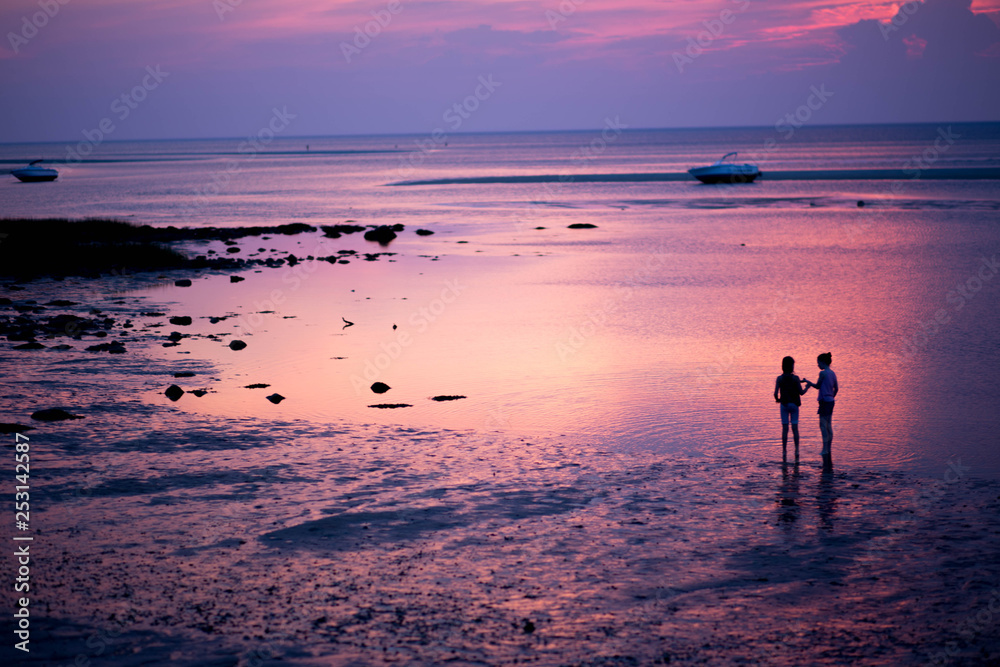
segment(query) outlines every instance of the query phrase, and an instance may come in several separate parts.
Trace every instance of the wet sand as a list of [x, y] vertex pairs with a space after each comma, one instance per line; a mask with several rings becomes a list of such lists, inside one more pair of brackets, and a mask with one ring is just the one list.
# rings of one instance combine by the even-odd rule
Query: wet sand
[[1000, 614], [993, 614], [1000, 585], [1000, 484], [969, 479], [957, 464], [937, 480], [855, 469], [822, 470], [816, 465], [706, 457], [661, 460], [601, 452], [563, 438], [524, 441], [501, 433], [438, 431], [346, 424], [320, 428], [299, 423], [202, 420], [150, 413], [136, 416], [157, 428], [110, 431], [95, 418], [87, 456], [79, 449], [76, 424], [34, 430], [44, 505], [37, 517], [38, 627], [31, 664], [70, 664], [81, 654], [99, 664], [463, 664], [629, 665], [634, 664], [926, 664], [950, 650], [948, 664], [983, 664], [1000, 653]]

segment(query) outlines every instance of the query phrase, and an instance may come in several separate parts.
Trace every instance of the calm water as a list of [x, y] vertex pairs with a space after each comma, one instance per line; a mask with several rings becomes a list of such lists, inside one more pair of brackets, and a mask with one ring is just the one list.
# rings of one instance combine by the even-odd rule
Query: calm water
[[[831, 350], [842, 391], [835, 416], [835, 458], [842, 464], [909, 470], [940, 477], [956, 459], [980, 476], [1000, 476], [993, 377], [1000, 371], [997, 315], [1000, 187], [996, 180], [767, 180], [766, 171], [812, 169], [934, 168], [1000, 166], [1000, 126], [996, 125], [955, 125], [954, 143], [934, 142], [948, 126], [803, 128], [788, 138], [770, 129], [450, 136], [436, 143], [429, 137], [277, 138], [258, 148], [244, 140], [105, 143], [83, 163], [62, 165], [60, 181], [43, 185], [1, 184], [0, 216], [114, 216], [157, 225], [403, 223], [408, 230], [387, 248], [396, 256], [335, 266], [319, 262], [249, 273], [236, 285], [225, 275], [206, 276], [185, 290], [165, 284], [131, 296], [196, 320], [188, 333], [238, 336], [250, 345], [237, 355], [214, 339], [192, 338], [178, 348], [142, 347], [150, 359], [210, 368], [186, 387], [212, 390], [200, 400], [186, 395], [175, 407], [195, 414], [388, 424], [574, 435], [621, 452], [728, 452], [755, 460], [778, 456], [780, 425], [771, 393], [784, 354], [797, 358], [797, 374], [816, 379], [815, 355]], [[766, 177], [748, 186], [704, 186], [695, 182], [575, 183], [576, 174], [674, 172], [716, 160], [731, 149], [759, 162]], [[263, 248], [326, 256], [341, 249], [374, 250], [357, 235], [335, 240], [304, 236], [241, 242], [244, 256]], [[562, 174], [564, 183], [392, 186], [406, 179]], [[64, 159], [67, 144], [0, 146], [0, 165], [12, 168], [31, 158]], [[820, 444], [812, 391], [803, 405], [803, 457], [816, 460]], [[124, 377], [149, 404], [166, 405], [163, 382]], [[244, 385], [260, 382], [289, 399], [275, 407]], [[381, 398], [366, 388], [377, 379], [393, 387]], [[410, 408], [382, 411], [367, 406], [385, 402], [413, 404]], [[446, 404], [427, 400], [441, 394], [468, 396]], [[47, 358], [20, 361], [25, 372]], [[431, 237], [414, 236], [420, 226], [437, 232]], [[190, 246], [199, 254], [222, 244]], [[583, 221], [597, 229], [567, 229]], [[207, 317], [231, 316], [214, 325]]]

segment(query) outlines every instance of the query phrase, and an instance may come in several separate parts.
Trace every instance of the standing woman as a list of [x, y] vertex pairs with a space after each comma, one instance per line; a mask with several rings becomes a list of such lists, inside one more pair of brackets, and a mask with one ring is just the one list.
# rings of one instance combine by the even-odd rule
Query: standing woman
[[818, 355], [817, 360], [818, 365], [821, 370], [816, 384], [805, 379], [806, 388], [816, 387], [819, 393], [818, 400], [819, 405], [818, 410], [820, 427], [823, 443], [822, 455], [826, 464], [832, 458], [831, 449], [833, 436], [832, 421], [832, 416], [835, 403], [835, 398], [839, 389], [836, 375], [830, 367], [832, 363], [832, 354], [828, 352]]

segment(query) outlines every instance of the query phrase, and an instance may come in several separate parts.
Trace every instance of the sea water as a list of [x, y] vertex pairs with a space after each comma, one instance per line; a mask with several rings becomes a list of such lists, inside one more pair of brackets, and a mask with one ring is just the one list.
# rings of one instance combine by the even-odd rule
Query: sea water
[[[834, 457], [840, 464], [914, 471], [938, 477], [956, 468], [992, 478], [1000, 474], [993, 381], [1000, 369], [997, 330], [1000, 188], [996, 179], [941, 179], [934, 169], [1000, 167], [1000, 126], [995, 124], [634, 131], [610, 122], [589, 132], [355, 137], [246, 137], [212, 140], [5, 145], [0, 148], [0, 164], [12, 168], [39, 157], [59, 163], [60, 180], [49, 184], [3, 183], [0, 214], [6, 217], [113, 217], [156, 226], [249, 226], [286, 224], [402, 224], [407, 229], [385, 249], [353, 235], [329, 240], [318, 234], [240, 241], [244, 258], [268, 251], [318, 257], [345, 249], [396, 254], [345, 264], [311, 262], [243, 273], [246, 281], [231, 285], [227, 275], [207, 274], [186, 290], [166, 281], [137, 294], [155, 309], [195, 317], [187, 333], [240, 338], [250, 345], [238, 355], [216, 340], [196, 337], [175, 348], [133, 346], [156, 364], [206, 364], [212, 371], [198, 380], [210, 393], [171, 406], [198, 416], [389, 424], [517, 434], [564, 434], [620, 452], [707, 454], [721, 452], [763, 461], [780, 456], [780, 417], [772, 393], [782, 356], [793, 355], [798, 375], [816, 380], [816, 354], [831, 351], [841, 388], [834, 417]], [[754, 184], [709, 187], [688, 179], [636, 181], [634, 174], [679, 174], [736, 150], [764, 172]], [[820, 446], [813, 390], [802, 398], [803, 456], [817, 458]], [[149, 405], [168, 405], [161, 383], [145, 379], [135, 389]], [[288, 399], [274, 407], [245, 385], [266, 383]], [[226, 248], [214, 242], [183, 246], [194, 255]], [[50, 363], [50, 358], [20, 356], [22, 369]], [[840, 178], [810, 178], [812, 170], [847, 170]], [[109, 383], [130, 381], [112, 365], [104, 369]], [[878, 169], [901, 170], [905, 178], [873, 178]], [[377, 379], [393, 388], [379, 397], [368, 388]], [[466, 397], [443, 403], [429, 399], [441, 395]], [[494, 178], [492, 183], [462, 183], [463, 179]], [[394, 409], [371, 408], [386, 403], [410, 405]]]

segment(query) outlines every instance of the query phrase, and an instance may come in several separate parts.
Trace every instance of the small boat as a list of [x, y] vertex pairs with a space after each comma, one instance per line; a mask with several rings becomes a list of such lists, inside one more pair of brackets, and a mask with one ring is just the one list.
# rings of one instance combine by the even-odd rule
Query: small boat
[[705, 184], [725, 183], [750, 183], [761, 174], [757, 165], [728, 163], [724, 161], [731, 156], [735, 157], [738, 153], [732, 152], [727, 154], [720, 160], [710, 166], [693, 168], [687, 171], [693, 176]]
[[53, 181], [57, 179], [58, 175], [58, 170], [46, 167], [36, 166], [43, 160], [35, 160], [29, 164], [29, 166], [14, 170], [10, 173], [23, 182], [38, 182]]

